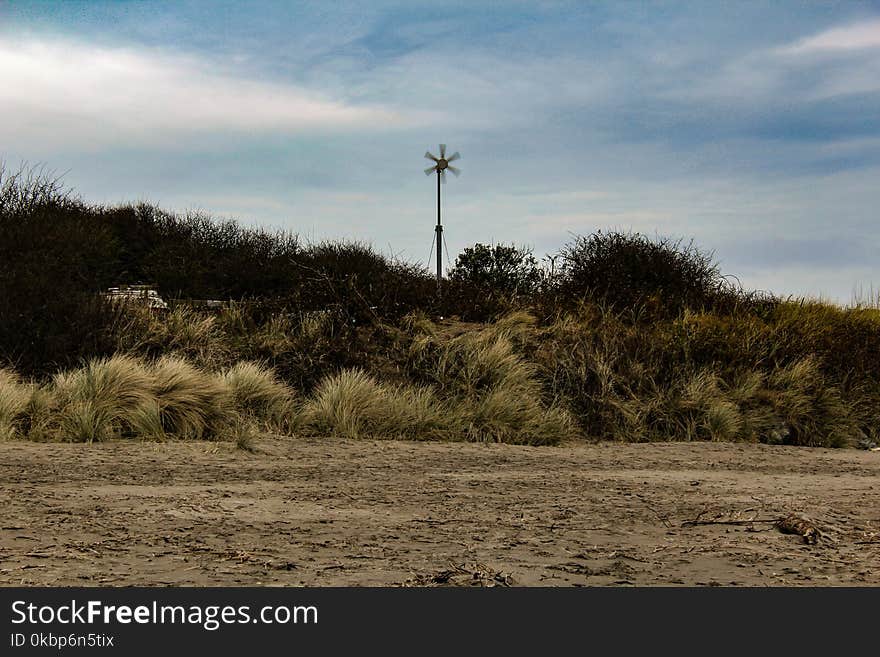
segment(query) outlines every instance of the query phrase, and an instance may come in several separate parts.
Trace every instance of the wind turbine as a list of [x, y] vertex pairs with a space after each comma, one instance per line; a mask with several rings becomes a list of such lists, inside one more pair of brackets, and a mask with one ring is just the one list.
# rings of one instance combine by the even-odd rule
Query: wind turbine
[[446, 184], [446, 170], [452, 172], [457, 178], [462, 171], [449, 163], [461, 158], [460, 154], [457, 152], [446, 158], [446, 144], [439, 144], [440, 157], [436, 157], [430, 151], [426, 151], [424, 158], [434, 161], [434, 165], [425, 169], [424, 173], [428, 176], [435, 172], [437, 173], [437, 224], [435, 228], [435, 238], [437, 246], [437, 269], [436, 276], [438, 291], [440, 290], [442, 278], [442, 246], [441, 201], [441, 184]]

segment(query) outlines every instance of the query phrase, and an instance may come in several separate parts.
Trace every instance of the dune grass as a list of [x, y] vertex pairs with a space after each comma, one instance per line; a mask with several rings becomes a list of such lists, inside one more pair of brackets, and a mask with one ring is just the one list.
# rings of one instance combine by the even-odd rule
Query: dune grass
[[499, 388], [467, 396], [441, 397], [434, 387], [383, 383], [361, 370], [346, 370], [323, 381], [303, 408], [302, 427], [311, 433], [333, 435], [350, 438], [397, 438], [413, 440], [439, 440], [528, 444], [555, 444], [572, 435], [573, 427], [566, 413], [558, 408], [544, 408], [538, 399]]
[[401, 438], [419, 440], [455, 437], [451, 431], [449, 413], [430, 388], [380, 383], [372, 376], [360, 370], [355, 369], [343, 371], [322, 381], [303, 407], [301, 422], [307, 432], [353, 438]]
[[517, 347], [534, 328], [535, 320], [530, 314], [520, 312], [511, 315], [492, 325], [447, 339], [430, 328], [414, 339], [410, 348], [408, 367], [411, 375], [424, 380], [437, 389], [446, 397], [459, 433], [467, 440], [535, 444], [556, 444], [565, 439], [577, 437], [579, 433], [567, 410], [545, 394], [536, 364], [527, 360]]
[[252, 417], [261, 422], [267, 429], [284, 431], [295, 425], [298, 411], [296, 397], [294, 390], [279, 380], [273, 370], [255, 362], [239, 362], [222, 372], [222, 381], [227, 389], [234, 407], [241, 415]]
[[56, 409], [56, 428], [62, 439], [74, 442], [89, 442], [106, 440], [123, 435], [129, 431], [129, 414], [138, 407], [149, 402], [152, 395], [150, 374], [141, 362], [128, 356], [115, 356], [110, 358], [92, 360], [80, 369], [55, 374], [51, 388], [53, 404]]
[[21, 431], [21, 423], [24, 418], [33, 393], [27, 385], [23, 384], [17, 374], [6, 369], [0, 369], [0, 441], [15, 438]]
[[43, 386], [22, 383], [5, 370], [0, 379], [0, 428], [6, 438], [16, 435], [33, 439], [54, 439], [73, 442], [92, 442], [131, 437], [162, 439], [169, 437], [184, 438], [216, 438], [238, 420], [238, 410], [229, 402], [232, 397], [231, 389], [222, 377], [200, 370], [180, 358], [166, 357], [151, 363], [123, 355], [93, 360], [76, 369], [58, 373]]
[[[0, 370], [0, 439], [25, 438], [89, 442], [121, 438], [231, 440], [247, 447], [257, 431], [346, 437], [497, 442], [548, 445], [579, 437], [620, 441], [735, 441], [831, 447], [851, 446], [880, 434], [880, 389], [874, 332], [880, 330], [880, 320], [875, 309], [840, 309], [814, 303], [785, 302], [764, 315], [693, 312], [647, 321], [592, 302], [543, 322], [527, 312], [516, 312], [490, 324], [438, 324], [422, 313], [404, 317], [398, 328], [386, 327], [371, 356], [371, 367], [332, 367], [308, 348], [334, 330], [327, 316], [272, 315], [261, 325], [238, 306], [198, 324], [188, 336], [209, 342], [198, 349], [179, 340], [171, 353], [157, 357], [117, 354], [60, 373], [40, 385], [22, 379], [10, 370]], [[248, 338], [272, 347], [266, 359], [234, 360]], [[313, 368], [314, 387], [297, 390], [287, 382], [304, 377], [300, 369], [279, 371], [273, 363]], [[861, 342], [853, 348], [860, 358], [848, 360], [836, 347], [850, 333]], [[148, 319], [158, 326], [165, 320], [157, 315]], [[184, 315], [168, 320], [173, 329]]]
[[589, 436], [620, 441], [686, 440], [743, 441], [834, 447], [855, 445], [878, 427], [877, 384], [872, 382], [870, 361], [845, 367], [831, 340], [823, 345], [820, 331], [797, 322], [821, 323], [825, 331], [836, 332], [835, 326], [862, 325], [861, 335], [873, 329], [869, 320], [840, 309], [793, 304], [777, 309], [769, 319], [746, 315], [727, 316], [707, 313], [684, 313], [676, 318], [647, 324], [634, 322], [601, 306], [589, 305], [575, 314], [563, 315], [535, 335], [533, 347], [545, 381], [553, 393], [571, 402], [578, 423]]
[[[0, 429], [0, 437], [88, 441], [138, 437], [160, 439], [229, 437], [246, 445], [253, 430], [552, 444], [576, 436], [623, 441], [674, 440], [730, 440], [840, 447], [880, 438], [880, 304], [874, 290], [858, 295], [850, 308], [812, 299], [786, 299], [738, 288], [708, 253], [683, 240], [611, 231], [576, 237], [551, 258], [550, 270], [539, 270], [528, 249], [472, 247], [460, 256], [439, 296], [429, 271], [352, 242], [308, 244], [291, 234], [249, 228], [194, 212], [180, 215], [146, 204], [106, 207], [84, 203], [42, 170], [7, 172], [0, 168]], [[173, 303], [167, 314], [108, 303], [98, 292], [131, 277], [148, 281]], [[189, 302], [194, 299], [234, 299], [218, 311]], [[437, 316], [466, 320], [434, 322]]]
[[199, 369], [179, 357], [163, 357], [150, 368], [153, 395], [158, 402], [158, 412], [164, 430], [185, 439], [216, 438], [236, 415], [230, 404], [230, 391], [220, 378]]

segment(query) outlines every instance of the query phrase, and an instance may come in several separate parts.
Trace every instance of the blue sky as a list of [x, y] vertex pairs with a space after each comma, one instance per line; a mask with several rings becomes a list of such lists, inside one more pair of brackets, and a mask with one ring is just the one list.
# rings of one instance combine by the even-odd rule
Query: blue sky
[[854, 288], [880, 288], [877, 230], [880, 204], [880, 3], [876, 2], [398, 2], [0, 2], [0, 155], [9, 168], [23, 161], [46, 164], [87, 200], [110, 203], [147, 200], [175, 210], [197, 209], [247, 223], [292, 230], [310, 239], [353, 237], [410, 260], [427, 262], [436, 208], [434, 181], [424, 176], [422, 154], [442, 141], [461, 153], [462, 176], [444, 187], [445, 237], [453, 253], [474, 242], [514, 242], [531, 246], [538, 256], [555, 251], [574, 235], [610, 227], [683, 237], [715, 252], [725, 272], [735, 274], [747, 287], [850, 301]]

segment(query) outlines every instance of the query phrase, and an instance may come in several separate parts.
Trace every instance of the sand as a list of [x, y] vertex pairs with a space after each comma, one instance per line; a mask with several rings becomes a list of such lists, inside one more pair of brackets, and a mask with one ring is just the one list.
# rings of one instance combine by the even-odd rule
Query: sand
[[[265, 437], [256, 442], [254, 454], [224, 444], [118, 442], [86, 445], [9, 442], [0, 445], [0, 585], [190, 585], [377, 586], [381, 585], [596, 586], [658, 585], [823, 586], [880, 584], [880, 452], [737, 444], [579, 444], [551, 447]], [[821, 531], [816, 544], [780, 531], [774, 522], [792, 514], [805, 518]]]

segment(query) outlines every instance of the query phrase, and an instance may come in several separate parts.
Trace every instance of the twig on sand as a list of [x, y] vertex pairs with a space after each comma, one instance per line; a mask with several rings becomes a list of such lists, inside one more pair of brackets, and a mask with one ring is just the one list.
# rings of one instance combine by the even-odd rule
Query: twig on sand
[[778, 523], [782, 521], [783, 517], [776, 517], [778, 518], [762, 519], [755, 518], [751, 519], [725, 520], [705, 520], [695, 519], [682, 522], [682, 526], [709, 525], [746, 525], [756, 523]]
[[663, 523], [666, 528], [671, 528], [672, 526], [669, 522], [667, 517], [663, 515], [659, 512], [648, 502], [640, 494], [635, 496]]

